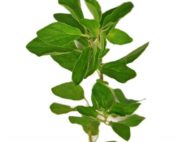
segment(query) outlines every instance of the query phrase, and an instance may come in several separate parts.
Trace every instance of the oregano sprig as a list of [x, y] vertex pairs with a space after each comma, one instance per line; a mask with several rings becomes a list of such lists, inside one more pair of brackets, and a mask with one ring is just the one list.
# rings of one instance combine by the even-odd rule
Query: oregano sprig
[[[141, 55], [147, 47], [149, 43], [146, 43], [136, 49], [127, 55], [114, 61], [104, 63], [102, 62], [105, 55], [109, 53], [109, 48], [107, 48], [107, 42], [121, 46], [132, 42], [133, 38], [123, 30], [116, 27], [120, 20], [132, 10], [134, 6], [131, 2], [126, 2], [103, 13], [100, 5], [97, 0], [85, 0], [86, 5], [93, 16], [91, 19], [85, 19], [81, 6], [80, 0], [58, 0], [58, 3], [65, 7], [70, 12], [69, 14], [59, 13], [54, 14], [55, 22], [48, 25], [37, 32], [37, 36], [27, 45], [27, 49], [38, 56], [48, 55], [62, 67], [72, 72], [71, 78], [68, 82], [58, 85], [52, 88], [53, 94], [61, 98], [76, 101], [82, 100], [86, 102], [86, 105], [71, 106], [67, 104], [56, 103], [52, 103], [50, 107], [51, 111], [57, 115], [66, 114], [74, 111], [78, 112], [81, 116], [69, 116], [69, 120], [72, 124], [76, 124], [80, 125], [88, 136], [89, 142], [95, 142], [98, 140], [93, 138], [99, 136], [99, 127], [101, 123], [110, 126], [115, 133], [125, 140], [129, 141], [131, 134], [130, 129], [133, 127], [138, 126], [145, 118], [139, 115], [135, 114], [135, 112], [141, 104], [139, 100], [128, 99], [120, 88], [112, 88], [106, 80], [104, 80], [104, 75], [105, 75], [121, 83], [125, 83], [137, 76], [137, 73], [127, 65], [131, 63]], [[94, 72], [98, 72], [98, 77], [92, 89], [91, 100], [92, 104], [90, 104], [81, 85], [82, 81], [92, 75]]]

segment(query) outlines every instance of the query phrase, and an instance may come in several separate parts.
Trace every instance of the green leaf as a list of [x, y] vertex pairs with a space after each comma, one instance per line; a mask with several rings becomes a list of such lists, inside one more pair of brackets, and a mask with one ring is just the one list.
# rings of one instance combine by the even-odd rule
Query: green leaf
[[86, 78], [95, 72], [98, 68], [100, 61], [99, 54], [100, 56], [100, 49], [95, 47], [96, 48], [91, 48], [90, 58], [89, 61], [90, 59], [89, 63], [86, 76], [84, 77]]
[[100, 21], [102, 13], [101, 10], [101, 8], [97, 0], [85, 0], [86, 4], [88, 8], [92, 14], [94, 16], [95, 20]]
[[147, 43], [143, 45], [133, 51], [124, 57], [120, 59], [120, 61], [126, 63], [126, 64], [131, 63], [135, 60], [144, 52], [147, 47], [148, 47], [149, 43]]
[[135, 114], [135, 115], [130, 116], [124, 120], [118, 122], [120, 123], [130, 127], [134, 127], [139, 125], [145, 118], [141, 116]]
[[80, 100], [84, 99], [84, 91], [82, 87], [78, 85], [76, 85], [72, 82], [67, 82], [69, 83], [65, 83], [57, 86], [53, 88], [52, 87], [52, 92], [57, 96], [58, 96], [62, 98], [74, 100]]
[[112, 128], [114, 132], [118, 134], [122, 139], [123, 137], [123, 139], [128, 141], [129, 140], [131, 135], [130, 132], [130, 128], [127, 126], [122, 124], [116, 123], [112, 123], [111, 126], [112, 124]]
[[37, 32], [37, 34], [40, 40], [44, 41], [45, 43], [50, 44], [56, 46], [62, 46], [77, 39], [81, 36], [82, 33], [81, 32], [78, 28], [73, 27], [64, 23], [58, 22], [54, 23], [49, 25]]
[[31, 52], [39, 56], [51, 54], [60, 52], [58, 53], [60, 53], [72, 51], [75, 49], [76, 49], [76, 47], [74, 43], [75, 42], [72, 42], [63, 46], [56, 46], [50, 45], [42, 41], [38, 38], [33, 39], [27, 46], [27, 49]]
[[104, 27], [106, 25], [111, 25], [115, 26], [119, 20], [129, 13], [132, 9], [133, 8], [133, 4], [130, 2], [126, 2], [119, 6], [110, 10], [104, 14], [102, 22]]
[[91, 36], [97, 37], [97, 36], [99, 32], [99, 27], [100, 27], [99, 23], [95, 20], [85, 19], [81, 19], [80, 22], [84, 27], [88, 29], [88, 31], [93, 35]]
[[69, 106], [61, 104], [55, 103], [53, 103], [50, 107], [51, 111], [54, 113], [60, 115], [58, 114], [63, 114], [68, 113], [72, 111], [74, 111], [72, 110], [74, 109]]
[[65, 54], [53, 55], [51, 56], [58, 64], [64, 68], [69, 70], [72, 71], [74, 69], [75, 65], [77, 62], [77, 61], [79, 58], [81, 54], [81, 53], [77, 51], [71, 51], [73, 52], [63, 53]]
[[81, 114], [87, 116], [97, 117], [97, 113], [98, 114], [94, 108], [93, 107], [89, 107], [79, 106], [75, 108], [77, 109], [77, 111]]
[[110, 31], [107, 37], [110, 42], [114, 44], [124, 45], [125, 44], [132, 42], [133, 40], [128, 34], [123, 31], [119, 29], [114, 29]]
[[84, 29], [79, 23], [76, 19], [75, 20], [71, 14], [57, 13], [58, 14], [54, 14], [54, 18], [58, 21], [64, 23], [73, 27], [79, 28], [83, 33], [84, 31]]
[[98, 129], [100, 124], [98, 121], [89, 117], [84, 116], [82, 117], [78, 117], [70, 116], [69, 118], [70, 122], [74, 124], [78, 124], [81, 125], [86, 133], [92, 135], [97, 135], [99, 131]]
[[82, 49], [89, 46], [88, 39], [84, 37], [80, 37], [80, 38], [76, 40], [76, 44], [79, 49]]
[[81, 54], [81, 55], [78, 60], [74, 68], [72, 75], [72, 79], [75, 84], [80, 84], [84, 78], [87, 72], [87, 70], [89, 62], [90, 48], [85, 48]]
[[122, 91], [123, 90], [118, 89], [114, 89], [115, 95], [119, 102], [124, 103], [137, 103], [138, 101], [137, 100], [127, 99]]
[[134, 78], [135, 76], [136, 78], [136, 72], [124, 64], [120, 63], [122, 62], [116, 61], [118, 62], [112, 62], [104, 64], [101, 69], [101, 72], [106, 75], [112, 78], [113, 78], [118, 81], [122, 83], [126, 83], [129, 80]]
[[121, 116], [130, 115], [136, 111], [140, 105], [140, 103], [128, 103], [130, 104], [124, 103], [115, 103], [117, 104], [113, 104], [112, 108], [110, 109], [110, 113], [116, 114]]
[[112, 93], [113, 93], [111, 89], [112, 88], [110, 88], [103, 82], [99, 80], [98, 80], [94, 86], [92, 90], [92, 94], [91, 99], [92, 99], [93, 107], [96, 109], [103, 110], [107, 110], [111, 107], [114, 102], [114, 98]]
[[59, 4], [63, 5], [66, 9], [70, 11], [72, 15], [75, 19], [83, 19], [84, 17], [81, 9], [80, 0], [58, 0], [59, 2]]

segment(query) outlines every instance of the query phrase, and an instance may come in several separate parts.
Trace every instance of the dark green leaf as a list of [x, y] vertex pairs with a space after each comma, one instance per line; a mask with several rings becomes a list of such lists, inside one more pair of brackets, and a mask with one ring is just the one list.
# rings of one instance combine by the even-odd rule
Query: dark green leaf
[[134, 127], [139, 125], [145, 118], [141, 116], [135, 114], [135, 115], [130, 116], [124, 120], [118, 122], [120, 123], [130, 127]]
[[113, 78], [118, 81], [122, 83], [124, 83], [131, 79], [132, 79], [136, 76], [136, 72], [124, 64], [121, 64], [123, 63], [117, 61], [115, 65], [115, 62], [111, 62], [103, 65], [101, 71], [104, 74], [112, 78]]
[[147, 43], [143, 45], [133, 51], [124, 57], [120, 59], [121, 62], [125, 62], [126, 64], [131, 63], [136, 59], [142, 54], [149, 44], [150, 43]]
[[96, 1], [98, 0], [85, 0], [86, 4], [88, 8], [92, 14], [94, 16], [95, 20], [100, 21], [102, 13], [101, 10], [101, 8], [98, 2]]
[[50, 107], [51, 111], [56, 114], [63, 114], [73, 111], [73, 110], [74, 109], [69, 106], [61, 104], [55, 103], [53, 103]]
[[84, 91], [81, 86], [77, 85], [76, 85], [72, 82], [67, 82], [69, 83], [65, 83], [57, 86], [53, 88], [52, 87], [52, 92], [57, 96], [61, 97], [62, 98], [74, 100], [82, 100], [84, 97]]
[[86, 76], [87, 77], [94, 73], [98, 68], [100, 61], [99, 54], [100, 56], [100, 49], [95, 47], [96, 48], [91, 48], [90, 58], [89, 61], [90, 59], [89, 63]]
[[64, 23], [73, 27], [79, 28], [83, 33], [84, 31], [84, 29], [79, 23], [76, 19], [75, 20], [71, 14], [57, 13], [58, 14], [54, 14], [54, 18], [58, 21]]
[[87, 72], [87, 67], [88, 69], [89, 62], [90, 48], [85, 48], [82, 53], [77, 62], [74, 68], [72, 75], [72, 79], [75, 84], [80, 84], [81, 82], [84, 78]]
[[41, 40], [48, 44], [50, 44], [56, 46], [62, 46], [79, 38], [81, 35], [82, 34], [80, 30], [79, 29], [68, 25], [64, 23], [58, 22], [54, 23], [49, 25], [37, 32], [37, 34]]
[[56, 46], [50, 45], [42, 41], [38, 38], [33, 39], [27, 46], [27, 49], [33, 53], [39, 56], [51, 54], [56, 53], [70, 52], [75, 49], [76, 49], [76, 47], [74, 43], [72, 42], [63, 46]]
[[59, 4], [63, 5], [66, 9], [70, 11], [73, 17], [77, 19], [83, 19], [83, 17], [84, 17], [81, 9], [80, 0], [58, 0], [59, 2]]
[[71, 51], [73, 52], [63, 53], [65, 54], [53, 55], [51, 56], [56, 62], [64, 68], [65, 68], [71, 71], [74, 69], [75, 65], [81, 54], [80, 52], [76, 51]]
[[98, 114], [94, 108], [93, 107], [89, 107], [79, 106], [75, 109], [77, 109], [77, 111], [83, 115], [88, 116], [97, 117], [97, 113]]
[[84, 37], [80, 37], [80, 38], [76, 40], [76, 44], [79, 49], [82, 49], [89, 46], [88, 39]]
[[115, 104], [114, 104], [110, 110], [110, 113], [116, 114], [121, 116], [130, 115], [136, 111], [140, 105], [140, 103], [128, 103], [130, 104], [124, 103], [117, 103]]
[[69, 118], [70, 122], [74, 124], [78, 124], [82, 126], [84, 130], [87, 134], [96, 135], [97, 135], [99, 131], [98, 128], [100, 123], [96, 120], [85, 116], [81, 117], [77, 117], [71, 116]]
[[124, 3], [121, 5], [115, 8], [110, 10], [111, 11], [106, 12], [106, 14], [104, 14], [103, 21], [103, 26], [108, 25], [109, 25], [109, 24], [114, 26], [115, 24], [116, 26], [117, 22], [131, 11], [133, 7], [133, 4], [131, 2], [128, 2]]
[[112, 123], [112, 128], [114, 131], [115, 132], [122, 138], [123, 138], [123, 139], [128, 141], [130, 138], [130, 134], [131, 136], [130, 132], [130, 128], [127, 126], [122, 124], [116, 123]]
[[106, 110], [110, 108], [114, 102], [113, 92], [112, 92], [111, 88], [108, 87], [107, 84], [106, 84], [103, 82], [99, 80], [100, 81], [97, 81], [92, 90], [92, 95], [91, 99], [92, 99], [93, 106], [95, 109]]
[[133, 40], [128, 34], [123, 31], [119, 29], [114, 29], [110, 31], [107, 37], [110, 42], [114, 44], [118, 44], [121, 45], [129, 43], [133, 41]]
[[81, 19], [80, 22], [84, 27], [88, 29], [88, 31], [93, 35], [91, 36], [97, 37], [97, 36], [99, 32], [99, 27], [100, 27], [99, 23], [95, 20], [85, 19]]
[[115, 95], [118, 101], [122, 103], [134, 103], [139, 102], [137, 100], [127, 99], [122, 91], [123, 90], [118, 89], [114, 89]]

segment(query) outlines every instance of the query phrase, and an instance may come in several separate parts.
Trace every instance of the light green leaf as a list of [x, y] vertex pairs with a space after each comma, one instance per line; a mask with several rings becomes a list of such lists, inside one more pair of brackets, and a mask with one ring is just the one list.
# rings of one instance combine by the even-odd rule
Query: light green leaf
[[106, 14], [104, 14], [102, 22], [103, 22], [103, 26], [108, 25], [110, 25], [115, 26], [119, 20], [129, 13], [132, 9], [133, 8], [133, 4], [131, 2], [127, 2], [125, 3], [124, 3], [121, 5], [115, 8], [110, 10], [111, 11], [106, 12]]
[[78, 117], [70, 116], [69, 118], [70, 122], [74, 124], [78, 124], [81, 125], [86, 133], [92, 135], [97, 135], [99, 131], [98, 129], [100, 124], [98, 121], [89, 117], [84, 116], [82, 117]]
[[79, 58], [76, 64], [72, 73], [72, 79], [75, 84], [80, 84], [84, 78], [87, 72], [88, 67], [89, 63], [90, 49], [91, 48], [85, 48]]
[[83, 115], [88, 116], [97, 117], [97, 113], [98, 114], [94, 108], [93, 107], [89, 107], [79, 106], [75, 108], [77, 109], [77, 111]]
[[74, 43], [75, 42], [72, 42], [63, 46], [54, 46], [46, 43], [42, 41], [38, 38], [33, 39], [27, 46], [27, 49], [31, 52], [39, 56], [46, 55], [54, 53], [58, 53], [69, 52], [74, 51], [72, 50], [76, 49], [76, 47]]
[[145, 118], [141, 116], [135, 114], [135, 115], [130, 116], [124, 120], [118, 122], [120, 123], [130, 127], [134, 127], [139, 125]]
[[73, 27], [79, 28], [83, 33], [84, 31], [84, 29], [79, 23], [76, 19], [75, 20], [71, 14], [57, 13], [58, 14], [54, 14], [54, 18], [58, 21], [64, 23]]
[[84, 77], [86, 78], [95, 72], [98, 68], [100, 61], [99, 54], [100, 56], [100, 49], [95, 47], [96, 48], [91, 48], [90, 58], [89, 61], [90, 59], [89, 63], [86, 76]]
[[117, 103], [115, 104], [114, 104], [110, 110], [110, 113], [116, 114], [121, 116], [130, 115], [136, 111], [140, 105], [140, 103], [128, 103], [130, 104], [124, 103]]
[[101, 10], [101, 8], [97, 0], [85, 0], [86, 4], [88, 8], [92, 14], [94, 16], [95, 20], [100, 21], [102, 13]]
[[62, 46], [77, 39], [81, 36], [82, 33], [81, 32], [78, 28], [73, 27], [64, 23], [58, 22], [54, 23], [49, 25], [37, 32], [37, 34], [40, 40], [44, 41], [45, 43], [50, 44], [56, 46]]
[[53, 103], [50, 107], [51, 111], [54, 113], [60, 115], [58, 114], [63, 114], [68, 113], [72, 111], [74, 111], [72, 110], [74, 109], [69, 106], [61, 104], [55, 103]]
[[81, 19], [80, 22], [86, 29], [87, 27], [87, 30], [93, 35], [91, 36], [97, 37], [97, 36], [99, 32], [99, 27], [100, 27], [99, 23], [95, 20], [85, 19]]
[[135, 60], [144, 52], [147, 47], [148, 47], [149, 43], [147, 43], [143, 45], [133, 51], [124, 57], [120, 59], [120, 61], [126, 63], [126, 64], [131, 63]]
[[62, 5], [68, 10], [69, 10], [75, 19], [83, 19], [84, 18], [81, 8], [80, 0], [57, 0], [60, 2], [58, 3]]
[[68, 52], [63, 54], [55, 55], [50, 56], [61, 66], [66, 69], [70, 70], [71, 71], [74, 69], [75, 65], [77, 62], [77, 61], [79, 58], [81, 54], [80, 52], [76, 51], [71, 51], [73, 52]]
[[115, 95], [119, 102], [124, 103], [137, 103], [138, 101], [137, 100], [127, 99], [122, 91], [123, 90], [118, 89], [114, 89]]
[[114, 29], [110, 31], [107, 37], [110, 42], [114, 44], [124, 45], [125, 44], [132, 42], [133, 40], [128, 34], [123, 31], [119, 29]]
[[136, 78], [136, 72], [124, 64], [123, 64], [120, 62], [116, 62], [116, 65], [115, 62], [109, 62], [111, 63], [104, 64], [101, 69], [101, 72], [106, 75], [112, 78], [113, 78], [118, 81], [122, 83], [126, 83], [129, 80], [134, 78], [135, 76]]
[[106, 84], [100, 80], [98, 80], [94, 86], [92, 90], [92, 94], [91, 99], [92, 99], [93, 107], [96, 109], [103, 110], [107, 110], [112, 106], [114, 102], [114, 98], [113, 93], [111, 89], [111, 88], [108, 87], [107, 84]]
[[80, 100], [84, 99], [84, 91], [82, 87], [78, 85], [76, 85], [72, 82], [67, 82], [69, 83], [64, 83], [53, 88], [52, 87], [52, 92], [57, 96], [61, 97], [62, 98], [74, 100]]
[[117, 123], [113, 123], [111, 124], [112, 126], [113, 131], [117, 133], [120, 137], [127, 141], [129, 140], [131, 135], [130, 132], [130, 128], [128, 126], [121, 124]]

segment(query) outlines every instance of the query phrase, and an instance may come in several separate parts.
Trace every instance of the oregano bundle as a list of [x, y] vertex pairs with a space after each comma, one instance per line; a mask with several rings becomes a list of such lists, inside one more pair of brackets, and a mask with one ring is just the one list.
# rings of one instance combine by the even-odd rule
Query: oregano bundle
[[[89, 138], [89, 142], [96, 142], [95, 137], [98, 137], [100, 123], [110, 126], [114, 132], [127, 141], [130, 139], [130, 128], [139, 125], [145, 118], [139, 115], [135, 114], [135, 112], [141, 104], [139, 100], [128, 99], [120, 88], [112, 88], [106, 80], [104, 80], [104, 75], [105, 75], [121, 83], [125, 83], [130, 80], [136, 77], [136, 72], [131, 68], [128, 65], [138, 58], [149, 44], [147, 43], [139, 47], [127, 55], [118, 59], [115, 61], [103, 63], [102, 60], [109, 51], [107, 47], [107, 42], [118, 45], [124, 45], [132, 42], [134, 40], [126, 32], [120, 29], [116, 28], [117, 23], [132, 10], [134, 6], [133, 6], [132, 2], [126, 2], [103, 13], [100, 5], [97, 0], [84, 0], [87, 6], [94, 18], [88, 19], [84, 18], [80, 2], [80, 0], [58, 0], [59, 4], [63, 5], [71, 14], [59, 13], [53, 15], [56, 21], [43, 28], [37, 32], [37, 37], [35, 38], [27, 45], [27, 49], [38, 56], [48, 55], [62, 67], [72, 72], [71, 80], [65, 83], [56, 86], [52, 88], [53, 94], [64, 99], [68, 99], [74, 101], [85, 100], [87, 105], [85, 106], [78, 106], [72, 107], [67, 104], [55, 103], [51, 104], [50, 108], [52, 112], [58, 115], [65, 114], [74, 111], [78, 112], [81, 116], [69, 116], [69, 120], [71, 123], [80, 125]], [[91, 97], [92, 104], [90, 106], [89, 102], [84, 94], [84, 90], [80, 84], [82, 81], [96, 72], [98, 73], [98, 78], [93, 86]]]

